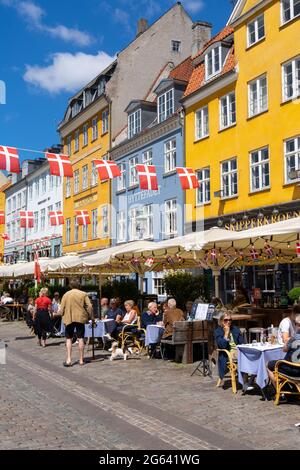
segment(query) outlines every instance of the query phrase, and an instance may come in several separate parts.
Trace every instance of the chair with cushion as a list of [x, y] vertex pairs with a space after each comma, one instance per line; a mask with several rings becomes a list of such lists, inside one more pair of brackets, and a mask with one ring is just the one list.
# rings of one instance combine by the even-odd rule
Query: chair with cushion
[[[231, 383], [232, 391], [235, 395], [237, 392], [237, 384], [236, 380], [237, 372], [237, 365], [236, 361], [233, 360], [231, 355], [229, 351], [225, 349], [221, 349], [217, 348], [217, 352], [219, 353], [221, 352], [226, 354], [227, 356], [227, 367], [229, 371], [231, 379]], [[219, 387], [222, 385], [223, 379], [219, 378], [216, 386]]]
[[[280, 401], [280, 397], [283, 392], [285, 396], [286, 395], [297, 395], [300, 399], [300, 376], [297, 377], [288, 375], [284, 372], [279, 370], [279, 366], [284, 364], [294, 368], [296, 367], [300, 369], [300, 363], [294, 363], [284, 360], [280, 360], [276, 362], [274, 373], [276, 384], [276, 393], [274, 405], [278, 405]], [[288, 384], [293, 386], [288, 390], [283, 388]], [[294, 386], [294, 391], [293, 389]]]

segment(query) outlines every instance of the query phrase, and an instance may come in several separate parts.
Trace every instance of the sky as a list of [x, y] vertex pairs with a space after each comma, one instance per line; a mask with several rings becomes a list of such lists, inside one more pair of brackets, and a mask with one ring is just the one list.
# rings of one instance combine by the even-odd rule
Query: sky
[[[114, 58], [117, 52], [121, 50], [135, 37], [137, 20], [142, 17], [146, 17], [151, 24], [176, 2], [169, 0], [0, 0], [0, 19], [1, 31], [0, 54], [0, 81], [4, 82], [6, 87], [6, 104], [1, 104], [3, 97], [0, 84], [0, 145], [40, 151], [60, 141], [56, 129], [63, 117], [68, 103], [68, 99], [106, 67]], [[182, 3], [194, 21], [200, 20], [212, 22], [214, 34], [224, 27], [232, 10], [231, 0], [182, 0]], [[20, 152], [21, 158], [33, 158], [38, 155], [28, 152]]]

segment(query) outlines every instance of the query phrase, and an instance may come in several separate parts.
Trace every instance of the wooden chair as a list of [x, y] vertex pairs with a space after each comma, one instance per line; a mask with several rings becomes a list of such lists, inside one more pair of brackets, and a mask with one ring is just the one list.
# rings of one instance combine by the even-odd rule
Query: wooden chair
[[[284, 393], [284, 395], [298, 395], [300, 399], [300, 377], [296, 377], [290, 376], [283, 372], [279, 371], [279, 367], [281, 364], [285, 364], [289, 366], [296, 367], [300, 369], [300, 363], [294, 363], [284, 360], [280, 360], [276, 362], [274, 373], [276, 384], [276, 392], [274, 405], [278, 405], [279, 403], [281, 394]], [[282, 388], [287, 384], [293, 385], [296, 389], [296, 391], [288, 390]]]
[[[217, 348], [217, 352], [219, 353], [221, 352], [226, 354], [227, 356], [227, 367], [229, 370], [231, 381], [232, 392], [235, 394], [237, 393], [237, 384], [236, 380], [237, 372], [237, 365], [235, 361], [233, 360], [231, 355], [229, 351], [225, 349], [221, 349]], [[222, 385], [222, 379], [219, 378], [216, 386], [219, 387]]]

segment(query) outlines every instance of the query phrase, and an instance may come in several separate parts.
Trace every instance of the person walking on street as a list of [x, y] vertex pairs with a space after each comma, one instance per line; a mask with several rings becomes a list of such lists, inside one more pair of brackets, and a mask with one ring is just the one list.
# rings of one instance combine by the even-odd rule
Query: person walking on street
[[36, 308], [35, 325], [36, 332], [38, 336], [38, 344], [43, 347], [46, 347], [47, 332], [52, 332], [52, 326], [50, 320], [50, 315], [52, 302], [48, 295], [48, 288], [41, 288], [39, 297], [35, 301]]
[[66, 341], [67, 357], [64, 363], [64, 367], [72, 367], [72, 341], [75, 328], [79, 344], [79, 364], [84, 366], [84, 339], [85, 325], [93, 315], [92, 305], [86, 292], [79, 290], [79, 281], [76, 279], [71, 279], [70, 284], [71, 290], [65, 293], [62, 299], [60, 309], [62, 320], [66, 327], [65, 331]]

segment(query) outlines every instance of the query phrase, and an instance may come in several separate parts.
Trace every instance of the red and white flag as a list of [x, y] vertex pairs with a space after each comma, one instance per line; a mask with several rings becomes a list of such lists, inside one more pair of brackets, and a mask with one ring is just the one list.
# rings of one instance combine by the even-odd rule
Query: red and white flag
[[216, 249], [211, 249], [210, 252], [210, 258], [214, 261], [215, 261], [217, 257], [217, 253]]
[[64, 225], [64, 217], [62, 211], [49, 211], [50, 223], [51, 226], [57, 226]]
[[39, 262], [38, 254], [37, 251], [34, 255], [34, 277], [38, 284], [41, 282], [41, 270]]
[[296, 244], [296, 253], [298, 258], [300, 258], [300, 244], [298, 241]]
[[158, 184], [156, 170], [155, 166], [151, 165], [148, 165], [140, 164], [135, 166], [139, 177], [140, 187], [141, 189], [148, 190], [158, 190]]
[[250, 254], [252, 259], [254, 260], [258, 260], [259, 258], [259, 254], [257, 250], [254, 247], [250, 249]]
[[12, 147], [0, 146], [0, 169], [3, 170], [14, 173], [20, 173], [20, 168], [19, 157], [17, 149]]
[[71, 162], [69, 156], [61, 154], [47, 153], [46, 152], [46, 157], [49, 163], [50, 169], [50, 174], [56, 176], [69, 177], [73, 177], [73, 171]]
[[274, 254], [274, 252], [271, 246], [267, 243], [265, 243], [264, 247], [266, 252], [269, 257], [273, 256]]
[[193, 169], [191, 168], [177, 167], [176, 169], [180, 179], [181, 185], [183, 190], [193, 189], [197, 189], [200, 187], [199, 182], [195, 173]]
[[115, 162], [114, 161], [104, 160], [94, 160], [95, 165], [98, 170], [99, 178], [102, 182], [108, 179], [111, 179], [122, 176], [119, 168]]
[[147, 259], [144, 264], [146, 264], [144, 265], [150, 268], [153, 266], [154, 262], [154, 259], [155, 258], [151, 257]]
[[20, 227], [23, 228], [33, 228], [34, 226], [34, 213], [30, 211], [21, 211], [20, 214]]
[[4, 211], [0, 211], [0, 225], [4, 225], [5, 223], [5, 213]]
[[132, 266], [136, 268], [140, 268], [140, 262], [138, 258], [132, 258], [131, 261]]
[[90, 224], [91, 222], [89, 214], [87, 210], [84, 210], [80, 211], [76, 211], [76, 215], [77, 221], [79, 226], [85, 226]]
[[8, 240], [6, 241], [10, 240], [10, 238], [8, 234], [7, 233], [3, 233], [2, 232], [1, 237], [3, 240]]

